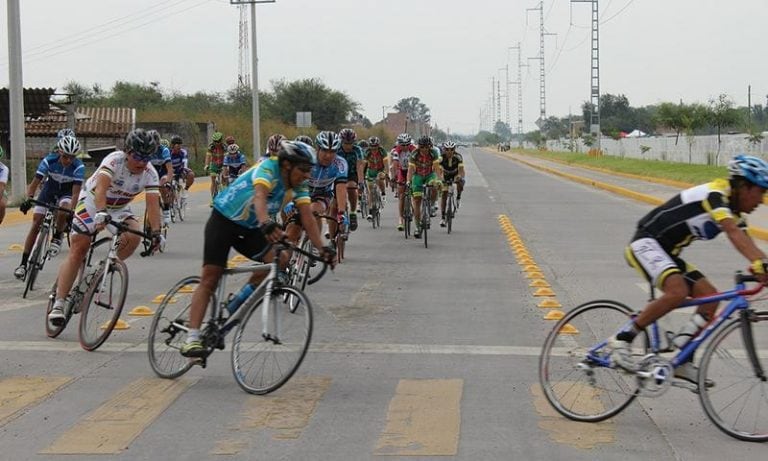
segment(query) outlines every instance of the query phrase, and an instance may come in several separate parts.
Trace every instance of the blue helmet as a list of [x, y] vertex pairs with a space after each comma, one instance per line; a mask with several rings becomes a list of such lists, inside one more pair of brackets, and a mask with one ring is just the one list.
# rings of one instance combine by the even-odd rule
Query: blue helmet
[[731, 178], [736, 177], [742, 177], [751, 183], [765, 189], [768, 189], [768, 163], [764, 160], [758, 157], [739, 154], [732, 158], [728, 164], [728, 168]]

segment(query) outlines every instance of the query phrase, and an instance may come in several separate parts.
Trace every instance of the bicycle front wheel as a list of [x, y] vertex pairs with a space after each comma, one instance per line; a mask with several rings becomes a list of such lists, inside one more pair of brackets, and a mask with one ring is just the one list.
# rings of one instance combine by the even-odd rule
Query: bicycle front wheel
[[94, 273], [83, 299], [82, 310], [79, 325], [79, 337], [82, 348], [89, 351], [93, 351], [102, 345], [110, 335], [119, 318], [126, 299], [128, 284], [128, 271], [123, 261], [115, 260], [109, 263], [106, 269], [102, 266]]
[[26, 275], [25, 288], [22, 297], [26, 298], [29, 291], [34, 290], [34, 286], [39, 272], [43, 267], [47, 253], [48, 233], [46, 229], [41, 229], [38, 234], [37, 238], [35, 242], [27, 263], [28, 270]]
[[[272, 306], [267, 313], [269, 329], [264, 321], [265, 297], [261, 297], [247, 314], [237, 330], [234, 338], [231, 358], [234, 377], [238, 383], [246, 392], [254, 394], [266, 394], [274, 391], [286, 383], [298, 369], [306, 354], [311, 340], [313, 321], [311, 304], [303, 292], [293, 287], [282, 286], [272, 290]], [[291, 308], [291, 304], [286, 299], [296, 299], [295, 308]]]
[[[575, 308], [557, 323], [546, 339], [539, 360], [539, 377], [544, 395], [554, 409], [569, 419], [585, 422], [598, 422], [618, 414], [636, 398], [638, 391], [635, 377], [617, 368], [612, 368], [590, 358], [587, 353], [606, 359], [610, 352], [604, 341], [616, 333], [618, 329], [629, 321], [633, 312], [631, 308], [613, 301], [600, 300], [586, 303]], [[636, 343], [645, 337], [643, 344], [648, 344], [646, 334], [640, 334]]]
[[[194, 362], [180, 354], [180, 349], [184, 345], [188, 329], [190, 308], [193, 294], [200, 282], [200, 277], [192, 276], [183, 279], [177, 283], [168, 291], [153, 317], [148, 338], [148, 357], [152, 369], [160, 378], [173, 379], [185, 374], [192, 366]], [[215, 294], [212, 294], [210, 310], [215, 303]]]
[[[768, 441], [768, 383], [765, 376], [757, 376], [747, 345], [748, 341], [754, 346], [755, 360], [759, 363], [764, 374], [768, 365], [768, 312], [749, 312], [749, 321], [747, 325], [751, 331], [751, 337], [743, 331], [741, 317], [729, 322], [716, 333], [707, 347], [701, 359], [699, 375], [699, 398], [708, 417], [721, 431], [739, 440], [759, 442]], [[714, 382], [714, 386], [708, 387], [704, 384], [708, 381]]]

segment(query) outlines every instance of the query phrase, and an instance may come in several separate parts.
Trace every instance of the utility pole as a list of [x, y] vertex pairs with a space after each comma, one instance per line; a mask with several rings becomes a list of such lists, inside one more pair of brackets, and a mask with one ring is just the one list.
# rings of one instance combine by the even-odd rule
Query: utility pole
[[509, 66], [508, 64], [503, 67], [497, 70], [505, 70], [505, 89], [504, 93], [505, 103], [505, 123], [509, 129], [510, 125], [510, 110], [509, 91], [509, 87], [510, 83], [509, 78]]
[[523, 109], [522, 86], [522, 61], [521, 57], [522, 53], [520, 41], [513, 47], [509, 47], [509, 49], [516, 49], [517, 51], [518, 72], [517, 77], [517, 81], [511, 83], [518, 85], [517, 86], [517, 94], [518, 102], [517, 100], [518, 110], [517, 130], [518, 138], [518, 144], [522, 149], [523, 129]]
[[9, 86], [10, 150], [11, 176], [12, 187], [11, 194], [11, 200], [15, 201], [25, 196], [27, 182], [26, 177], [26, 150], [25, 141], [22, 65], [20, 21], [20, 9], [19, 0], [8, 0], [7, 5], [9, 70]]
[[500, 88], [501, 80], [497, 78], [496, 83], [496, 122], [502, 121], [501, 120], [501, 93]]
[[534, 59], [538, 59], [540, 64], [540, 73], [539, 77], [540, 89], [540, 116], [536, 123], [540, 131], [546, 118], [546, 101], [545, 78], [545, 36], [550, 35], [555, 35], [557, 34], [545, 32], [544, 23], [544, 13], [543, 2], [539, 2], [539, 7], [526, 9], [526, 11], [539, 11], [540, 25], [540, 39], [539, 56], [532, 58], [528, 58], [529, 60]]
[[598, 0], [571, 0], [571, 3], [592, 3], [591, 40], [591, 84], [590, 97], [591, 111], [589, 125], [591, 134], [595, 136], [597, 143], [597, 150], [601, 149], [600, 109], [600, 77], [599, 46], [599, 23]]

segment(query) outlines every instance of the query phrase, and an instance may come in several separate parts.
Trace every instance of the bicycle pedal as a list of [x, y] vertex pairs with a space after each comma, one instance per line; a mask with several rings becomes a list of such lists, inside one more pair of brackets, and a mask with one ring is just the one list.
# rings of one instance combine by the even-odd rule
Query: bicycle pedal
[[201, 367], [202, 368], [206, 368], [207, 364], [207, 359], [202, 357], [198, 357], [196, 358], [189, 358], [189, 363], [193, 365], [197, 365]]

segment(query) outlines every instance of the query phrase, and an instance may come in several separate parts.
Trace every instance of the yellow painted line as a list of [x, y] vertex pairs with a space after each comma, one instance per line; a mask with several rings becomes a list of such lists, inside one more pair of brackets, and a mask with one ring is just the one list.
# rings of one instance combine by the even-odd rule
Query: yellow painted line
[[0, 427], [21, 414], [24, 410], [40, 402], [50, 396], [57, 390], [69, 382], [73, 378], [67, 377], [36, 376], [38, 377], [12, 377], [4, 379], [0, 382]]
[[241, 419], [229, 432], [239, 437], [228, 436], [217, 441], [214, 448], [211, 452], [212, 455], [234, 455], [255, 447], [250, 447], [250, 443], [258, 438], [253, 432], [269, 429], [273, 431], [273, 439], [298, 439], [309, 422], [311, 417], [314, 413], [318, 404], [330, 386], [332, 381], [330, 377], [294, 377], [283, 387], [274, 393], [266, 396], [249, 396], [243, 407]]
[[50, 446], [39, 453], [43, 454], [117, 454], [128, 448], [131, 442], [187, 389], [197, 381], [192, 379], [168, 380], [156, 378], [141, 378], [120, 389], [114, 397], [89, 414], [85, 418], [65, 432]]
[[[595, 423], [579, 422], [566, 419], [554, 410], [544, 396], [539, 384], [531, 384], [530, 390], [535, 408], [540, 417], [538, 426], [546, 432], [551, 440], [558, 443], [581, 449], [592, 449], [600, 445], [615, 443], [615, 424], [610, 420]], [[601, 390], [574, 383], [561, 383], [563, 388], [569, 388], [569, 393], [580, 397], [579, 403], [581, 411], [601, 411], [603, 406], [597, 395]], [[575, 386], [583, 386], [580, 391], [572, 388]]]
[[400, 380], [395, 395], [391, 401], [388, 409], [386, 426], [377, 443], [374, 451], [374, 455], [409, 456], [453, 456], [457, 454], [460, 429], [460, 405], [463, 389], [463, 379], [424, 379], [422, 380]]

